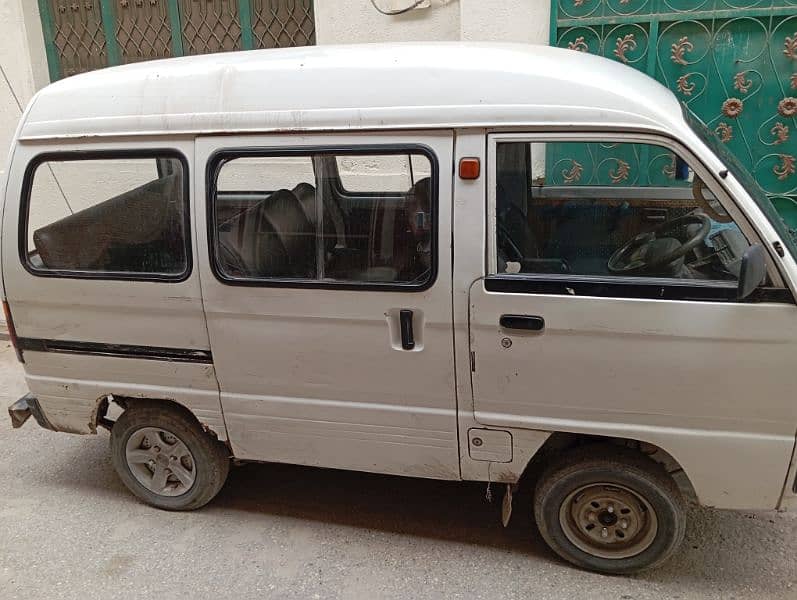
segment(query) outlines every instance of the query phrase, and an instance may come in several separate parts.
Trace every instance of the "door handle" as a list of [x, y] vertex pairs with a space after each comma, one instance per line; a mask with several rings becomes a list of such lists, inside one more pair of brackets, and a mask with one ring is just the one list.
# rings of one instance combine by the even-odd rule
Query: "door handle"
[[410, 350], [414, 349], [415, 345], [413, 330], [413, 311], [408, 309], [401, 309], [399, 312], [399, 319], [402, 350]]
[[505, 314], [500, 317], [500, 326], [506, 329], [514, 329], [538, 332], [544, 330], [545, 324], [544, 318], [540, 316], [524, 315], [513, 315]]

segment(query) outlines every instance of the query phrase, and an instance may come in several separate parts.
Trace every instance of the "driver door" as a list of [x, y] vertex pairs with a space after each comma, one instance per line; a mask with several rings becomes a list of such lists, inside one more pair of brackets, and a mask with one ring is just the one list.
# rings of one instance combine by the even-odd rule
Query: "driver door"
[[[792, 398], [795, 308], [791, 294], [780, 285], [777, 273], [771, 271], [769, 283], [746, 301], [735, 298], [741, 255], [758, 238], [736, 207], [726, 211], [669, 142], [648, 137], [494, 135], [489, 137], [487, 274], [473, 282], [469, 291], [472, 382], [475, 419], [485, 425], [577, 432], [655, 442], [685, 461], [690, 456], [736, 452], [734, 471], [717, 468], [717, 462], [695, 460], [693, 477], [701, 478], [728, 504], [743, 503], [752, 483], [733, 476], [744, 463], [774, 508], [786, 472], [797, 419]], [[627, 242], [656, 230], [656, 248]]]

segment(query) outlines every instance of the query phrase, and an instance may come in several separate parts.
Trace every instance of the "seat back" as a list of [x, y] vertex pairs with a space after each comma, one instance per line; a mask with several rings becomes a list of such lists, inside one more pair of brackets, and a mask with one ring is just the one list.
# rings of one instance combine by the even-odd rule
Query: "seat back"
[[151, 181], [139, 187], [80, 211], [34, 231], [33, 243], [45, 268], [60, 270], [84, 270], [116, 272], [133, 270], [141, 272], [174, 272], [181, 265], [165, 265], [160, 263], [173, 257], [184, 256], [184, 252], [168, 252], [173, 245], [183, 246], [185, 231], [178, 240], [173, 232], [183, 230], [182, 223], [183, 218], [180, 176], [175, 174]]
[[241, 275], [257, 277], [315, 277], [315, 231], [297, 197], [289, 190], [281, 188], [227, 222], [219, 233], [219, 241], [224, 253], [224, 257], [234, 271], [241, 271]]
[[338, 245], [341, 240], [345, 240], [345, 234], [341, 230], [343, 223], [341, 218], [339, 224], [333, 217], [333, 210], [331, 206], [334, 202], [323, 202], [321, 206], [317, 203], [317, 197], [316, 190], [310, 183], [300, 183], [290, 191], [297, 197], [299, 204], [308, 220], [315, 230], [319, 230], [317, 229], [319, 207], [323, 212], [323, 230], [325, 254], [329, 253]]

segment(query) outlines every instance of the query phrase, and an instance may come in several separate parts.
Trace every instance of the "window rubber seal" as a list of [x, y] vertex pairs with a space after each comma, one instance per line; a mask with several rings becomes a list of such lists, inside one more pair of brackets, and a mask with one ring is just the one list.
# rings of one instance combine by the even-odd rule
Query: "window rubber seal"
[[[216, 149], [207, 160], [205, 181], [208, 249], [209, 263], [215, 278], [224, 285], [247, 287], [347, 290], [359, 290], [408, 293], [425, 291], [431, 288], [437, 279], [440, 256], [439, 231], [439, 193], [440, 171], [438, 157], [429, 146], [421, 143], [415, 144], [318, 145], [286, 147], [265, 146], [261, 147], [246, 146]], [[215, 215], [216, 183], [221, 167], [232, 159], [246, 157], [262, 157], [313, 156], [317, 154], [346, 155], [370, 155], [377, 154], [404, 155], [413, 152], [427, 156], [431, 166], [431, 191], [430, 198], [433, 216], [430, 251], [432, 258], [429, 276], [427, 280], [419, 284], [409, 282], [398, 283], [336, 281], [322, 281], [307, 279], [273, 278], [234, 278], [224, 274], [218, 261]]]
[[[180, 283], [186, 281], [193, 271], [192, 228], [190, 206], [190, 171], [187, 157], [177, 149], [168, 147], [130, 150], [85, 150], [53, 152], [44, 152], [33, 157], [25, 167], [19, 211], [18, 238], [18, 251], [21, 264], [28, 273], [37, 277], [97, 280], [160, 282], [169, 283]], [[173, 274], [156, 273], [99, 271], [86, 271], [59, 269], [40, 269], [30, 263], [27, 245], [30, 205], [30, 197], [35, 173], [39, 166], [48, 161], [70, 161], [77, 162], [83, 160], [122, 159], [126, 158], [173, 158], [180, 161], [183, 171], [184, 235], [183, 246], [185, 250], [186, 265], [182, 272]]]

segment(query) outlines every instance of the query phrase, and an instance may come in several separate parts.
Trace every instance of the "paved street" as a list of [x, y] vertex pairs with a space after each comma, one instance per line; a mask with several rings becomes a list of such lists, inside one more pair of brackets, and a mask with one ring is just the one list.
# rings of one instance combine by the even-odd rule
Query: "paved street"
[[[24, 598], [192, 598], [442, 598], [484, 599], [612, 598], [625, 600], [655, 598], [797, 598], [797, 515], [729, 513], [705, 509], [692, 509], [687, 539], [678, 557], [660, 570], [632, 578], [608, 577], [583, 572], [563, 564], [545, 548], [528, 515], [528, 496], [516, 497], [515, 517], [507, 531], [499, 524], [499, 501], [491, 505], [484, 502], [484, 486], [409, 479], [279, 465], [250, 465], [234, 469], [222, 494], [205, 509], [191, 513], [165, 513], [143, 505], [124, 489], [110, 466], [107, 431], [95, 436], [76, 436], [40, 430], [32, 419], [20, 430], [12, 430], [4, 409], [0, 426], [0, 599]], [[0, 377], [3, 408], [25, 392], [22, 374], [6, 341], [0, 342]]]

